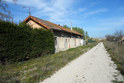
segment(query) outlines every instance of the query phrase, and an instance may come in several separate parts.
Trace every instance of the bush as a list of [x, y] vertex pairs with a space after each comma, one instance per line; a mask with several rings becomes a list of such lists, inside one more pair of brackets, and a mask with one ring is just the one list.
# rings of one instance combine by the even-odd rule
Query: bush
[[46, 77], [47, 78], [52, 75], [56, 71], [60, 69], [64, 66], [71, 61], [75, 59], [93, 47], [98, 43], [96, 42], [97, 43], [93, 43], [89, 45], [81, 46], [80, 46], [76, 48], [72, 48], [68, 50], [59, 52], [59, 53], [54, 54], [50, 54], [46, 56], [42, 56], [37, 58], [28, 60], [29, 61], [22, 62], [6, 65], [0, 65], [0, 83], [39, 83], [39, 81], [43, 81]]
[[124, 52], [123, 48], [124, 50], [124, 45], [120, 45], [114, 42], [106, 41], [104, 41], [104, 44], [107, 50], [110, 54], [112, 59], [117, 65], [117, 69], [120, 70], [121, 74], [124, 75]]
[[31, 58], [35, 57], [39, 57], [39, 56], [52, 53], [54, 50], [54, 40], [53, 42], [54, 38], [53, 35], [50, 30], [45, 30], [41, 29], [37, 30], [39, 29], [36, 29], [32, 30], [32, 38], [30, 39], [34, 40], [32, 42], [32, 48], [31, 46], [32, 50], [29, 56], [29, 57], [33, 57]]
[[38, 29], [33, 29], [26, 25], [24, 22], [19, 24], [20, 25], [17, 25], [13, 23], [8, 22], [0, 21], [0, 60], [2, 63], [9, 62], [7, 61], [11, 62], [28, 60], [29, 59], [38, 57], [45, 54], [49, 54], [53, 52], [54, 50], [54, 38], [53, 34], [50, 30]]

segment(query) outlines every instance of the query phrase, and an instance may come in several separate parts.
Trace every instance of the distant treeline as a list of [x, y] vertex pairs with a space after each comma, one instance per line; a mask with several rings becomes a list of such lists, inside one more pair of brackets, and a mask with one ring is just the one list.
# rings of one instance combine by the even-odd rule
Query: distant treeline
[[43, 55], [49, 54], [54, 52], [54, 38], [53, 33], [49, 30], [39, 29], [35, 29], [29, 28], [31, 27], [27, 25], [23, 22], [18, 25], [13, 23], [2, 21], [0, 21], [0, 62], [4, 64], [4, 63], [9, 62], [14, 62], [27, 60], [33, 58], [39, 57]]
[[[88, 32], [86, 30], [86, 32], [82, 29], [84, 28], [76, 27], [72, 27], [72, 30], [74, 30], [84, 35], [84, 38], [89, 38]], [[65, 25], [62, 26], [69, 29], [71, 29], [69, 26]]]
[[117, 31], [111, 35], [110, 34], [106, 35], [106, 40], [119, 43], [120, 44], [122, 44], [123, 40], [122, 42], [122, 38], [124, 37], [124, 33], [121, 29], [120, 31]]

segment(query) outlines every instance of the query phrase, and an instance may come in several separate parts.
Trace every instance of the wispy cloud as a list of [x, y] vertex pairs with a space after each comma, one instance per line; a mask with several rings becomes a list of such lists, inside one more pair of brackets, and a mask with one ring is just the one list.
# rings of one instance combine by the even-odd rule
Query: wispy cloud
[[124, 11], [124, 6], [122, 7], [119, 8], [120, 11]]
[[[36, 1], [32, 0], [18, 0], [17, 4], [23, 5], [24, 6], [33, 7], [35, 10], [35, 12], [31, 13], [34, 15], [38, 17], [45, 16], [49, 17], [48, 18], [48, 20], [56, 22], [54, 21], [60, 21], [61, 19], [66, 17], [69, 13], [69, 11], [73, 11], [71, 9], [72, 3], [73, 5], [74, 0], [65, 0], [67, 1], [61, 0], [48, 0], [50, 1], [42, 0], [34, 0]], [[12, 0], [7, 0], [8, 2], [12, 2]], [[79, 11], [84, 11], [84, 9], [80, 9]]]
[[89, 31], [89, 32], [92, 37], [96, 36], [99, 37], [103, 37], [107, 34], [111, 34], [115, 32], [117, 30], [123, 30], [122, 27], [124, 27], [124, 17], [108, 17], [110, 18], [98, 19], [97, 19], [93, 21], [90, 22], [93, 24], [89, 24], [91, 25], [86, 27], [87, 28], [83, 28], [88, 31]]
[[101, 9], [100, 9], [88, 12], [83, 14], [86, 19], [88, 17], [99, 13], [107, 12], [109, 10], [105, 8]]
[[[45, 7], [46, 5], [47, 7], [47, 2], [46, 2], [43, 0], [34, 0], [36, 1], [32, 0], [18, 0], [17, 3], [17, 4], [28, 7], [33, 7], [37, 9], [40, 9]], [[13, 0], [5, 0], [8, 2], [13, 3]]]
[[[61, 19], [65, 17], [69, 12], [71, 9], [72, 3], [73, 5], [74, 0], [66, 0], [68, 1], [62, 0], [48, 0], [50, 1], [42, 0], [34, 0], [36, 1], [32, 0], [18, 0], [17, 4], [18, 4], [29, 7], [33, 7], [35, 10], [35, 12], [31, 13], [34, 15], [39, 17], [43, 16], [47, 16], [49, 19], [49, 20], [53, 21], [57, 20], [56, 21]], [[6, 1], [11, 3], [13, 1], [11, 0], [6, 0]], [[82, 10], [80, 9], [80, 11], [84, 11]]]
[[112, 29], [113, 28], [118, 28], [122, 26], [124, 26], [124, 17], [115, 17], [111, 18], [108, 18], [99, 20], [99, 22], [101, 26], [105, 26]]
[[[88, 12], [86, 11], [89, 10], [89, 9], [85, 7], [81, 7], [76, 9], [73, 9], [73, 8], [75, 1], [75, 0], [51, 0], [45, 1], [47, 0], [34, 0], [36, 1], [32, 0], [18, 0], [17, 4], [19, 4], [23, 6], [30, 7], [34, 7], [30, 10], [32, 10], [32, 15], [39, 17], [46, 17], [46, 21], [47, 20], [57, 23], [55, 22], [60, 23], [64, 23], [65, 25], [65, 22], [69, 22], [69, 21], [71, 22], [75, 20], [72, 19], [68, 17], [79, 15], [77, 14], [81, 13], [79, 14], [83, 13], [83, 17], [87, 18], [88, 17], [92, 16], [96, 14], [105, 12], [108, 10], [106, 9], [105, 8], [92, 11], [92, 10]], [[95, 5], [99, 3], [100, 2], [93, 2], [92, 5]], [[5, 0], [8, 2], [12, 3], [12, 0]]]
[[82, 12], [86, 11], [87, 8], [80, 8], [76, 11], [81, 12]]

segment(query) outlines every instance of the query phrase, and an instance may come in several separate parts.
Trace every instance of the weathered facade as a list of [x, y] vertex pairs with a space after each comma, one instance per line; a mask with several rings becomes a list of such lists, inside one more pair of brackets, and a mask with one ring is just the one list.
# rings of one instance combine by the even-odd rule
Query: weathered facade
[[124, 44], [124, 35], [121, 39], [122, 40], [117, 41], [119, 42], [117, 43]]
[[70, 48], [74, 48], [78, 46], [80, 46], [84, 44], [83, 35], [75, 31], [68, 29], [56, 24], [52, 23], [48, 21], [44, 20], [31, 16], [30, 16], [26, 18], [25, 21], [25, 22], [33, 28], [38, 28], [49, 29], [54, 33], [55, 43], [55, 52], [63, 51], [68, 49]]
[[122, 38], [122, 44], [124, 44], [124, 35]]

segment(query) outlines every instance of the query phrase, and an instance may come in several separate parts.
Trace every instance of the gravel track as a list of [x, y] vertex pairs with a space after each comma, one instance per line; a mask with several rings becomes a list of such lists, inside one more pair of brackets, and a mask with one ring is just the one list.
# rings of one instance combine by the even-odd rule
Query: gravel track
[[94, 47], [90, 50], [79, 57], [71, 62], [61, 69], [52, 75], [51, 77], [46, 79], [42, 82], [40, 83], [114, 83], [111, 81], [116, 80], [120, 80], [120, 81], [124, 80], [124, 79], [121, 74], [120, 74], [118, 70], [116, 70], [116, 66], [109, 56], [110, 56], [105, 49], [103, 43], [100, 43]]

